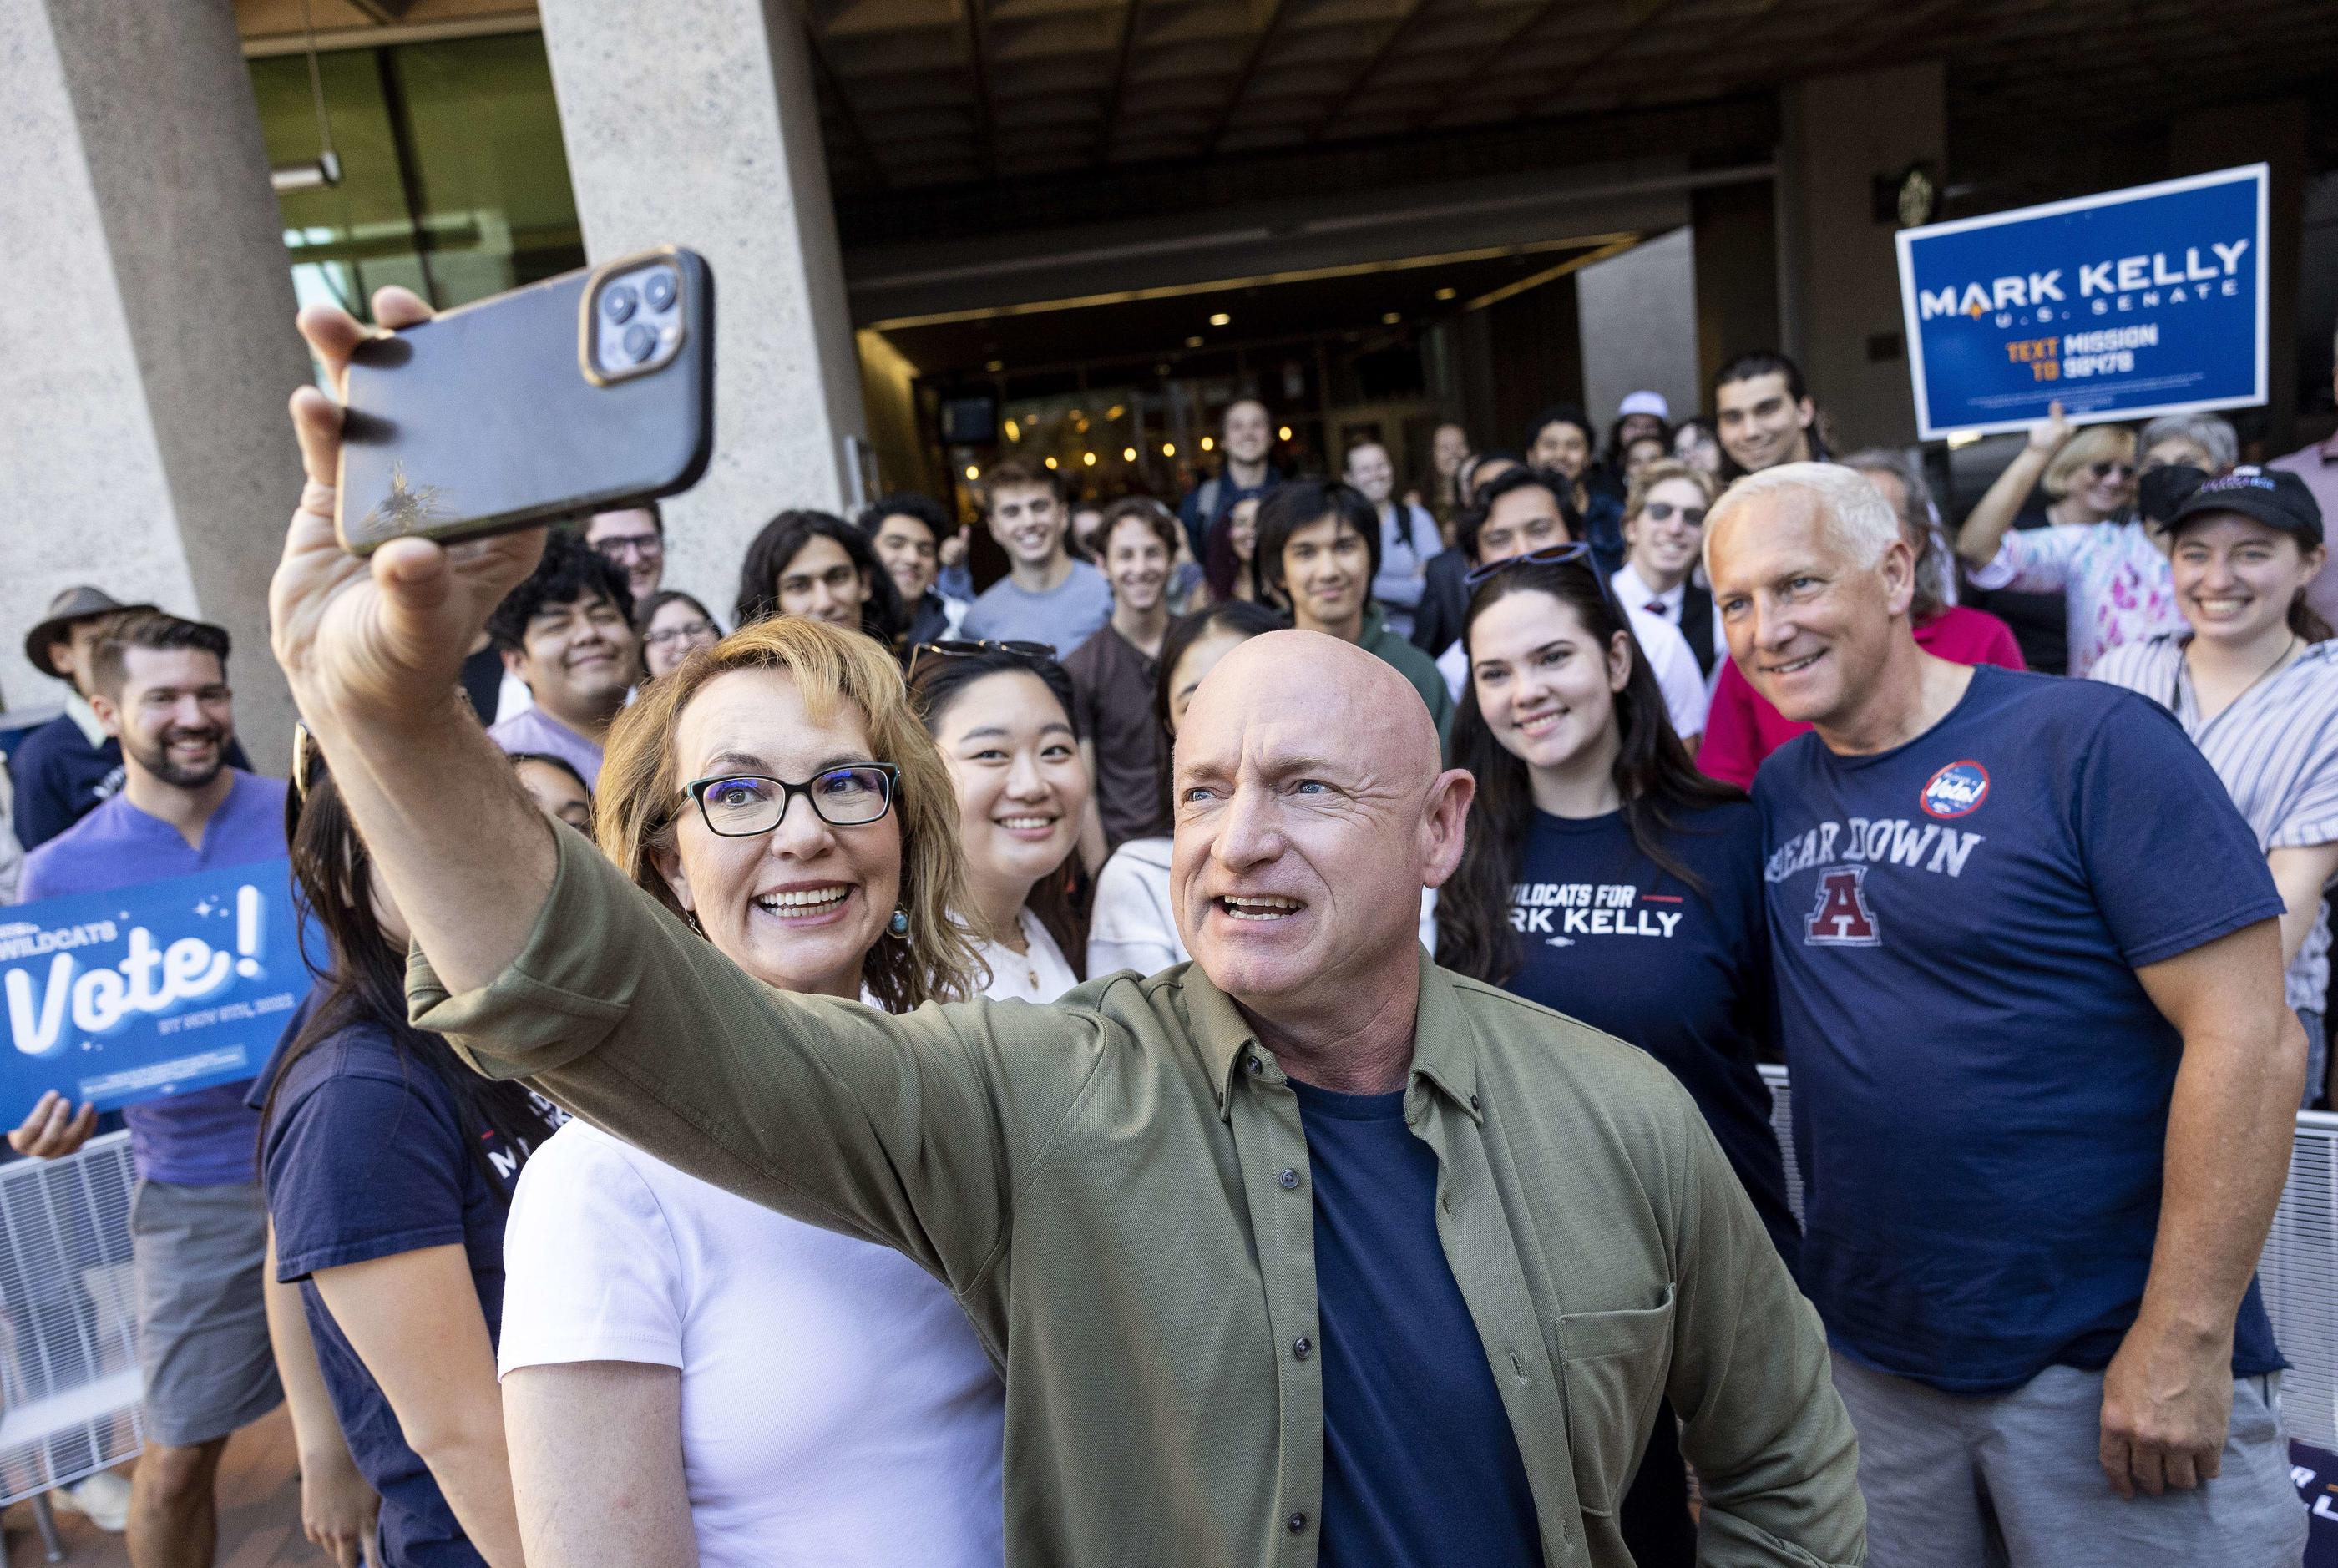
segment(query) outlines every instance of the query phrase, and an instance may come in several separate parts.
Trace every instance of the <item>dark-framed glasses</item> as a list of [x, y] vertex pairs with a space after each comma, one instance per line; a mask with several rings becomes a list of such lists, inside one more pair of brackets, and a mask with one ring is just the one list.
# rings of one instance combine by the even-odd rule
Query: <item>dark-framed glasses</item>
[[1004, 654], [1029, 661], [1056, 662], [1056, 650], [1052, 645], [1037, 642], [1013, 640], [998, 641], [942, 640], [920, 643], [913, 650], [909, 668], [913, 673], [918, 662], [929, 654], [940, 658], [969, 657], [989, 654]]
[[1478, 566], [1465, 575], [1465, 586], [1473, 589], [1506, 571], [1524, 566], [1580, 563], [1590, 564], [1593, 557], [1588, 543], [1576, 542], [1564, 544], [1548, 546]]
[[592, 543], [590, 547], [602, 555], [621, 562], [632, 559], [652, 560], [663, 557], [663, 537], [652, 533], [642, 534], [617, 534], [604, 535]]
[[1642, 514], [1655, 522], [1665, 522], [1677, 515], [1689, 526], [1702, 526], [1709, 509], [1704, 506], [1677, 506], [1673, 503], [1663, 501], [1649, 501], [1643, 506]]
[[862, 763], [828, 769], [799, 782], [748, 774], [725, 774], [697, 779], [683, 787], [683, 795], [695, 802], [709, 830], [720, 837], [751, 837], [777, 828], [794, 796], [801, 793], [822, 821], [836, 827], [860, 826], [880, 820], [889, 811], [899, 772], [893, 764]]
[[710, 622], [702, 618], [667, 626], [649, 632], [643, 639], [645, 645], [658, 646], [675, 642], [688, 642], [702, 636], [714, 636], [718, 629]]

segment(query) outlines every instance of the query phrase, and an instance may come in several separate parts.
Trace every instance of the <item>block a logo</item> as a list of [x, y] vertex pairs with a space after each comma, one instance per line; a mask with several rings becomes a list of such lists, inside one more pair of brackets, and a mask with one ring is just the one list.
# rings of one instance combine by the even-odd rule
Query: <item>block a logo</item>
[[1868, 867], [1862, 864], [1826, 868], [1819, 874], [1817, 902], [1806, 923], [1806, 946], [1875, 946], [1881, 945], [1877, 922], [1863, 892], [1863, 882]]

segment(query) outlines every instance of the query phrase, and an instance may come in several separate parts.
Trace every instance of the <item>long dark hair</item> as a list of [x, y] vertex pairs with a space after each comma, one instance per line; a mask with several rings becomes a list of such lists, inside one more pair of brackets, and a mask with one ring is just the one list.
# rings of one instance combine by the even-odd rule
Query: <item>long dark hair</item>
[[[955, 655], [928, 654], [913, 659], [908, 682], [910, 697], [929, 734], [934, 734], [950, 705], [976, 681], [996, 674], [1019, 671], [1037, 678], [1059, 704], [1076, 740], [1079, 737], [1076, 700], [1071, 678], [1056, 660], [1001, 649]], [[1075, 975], [1085, 979], [1086, 927], [1084, 871], [1076, 843], [1062, 863], [1032, 886], [1025, 904], [1056, 943]]]
[[[464, 1120], [465, 1144], [498, 1196], [506, 1194], [512, 1174], [496, 1170], [483, 1135], [495, 1133], [515, 1160], [521, 1161], [555, 1130], [555, 1121], [537, 1098], [516, 1081], [492, 1081], [467, 1068], [442, 1035], [416, 1029], [408, 1022], [405, 950], [385, 934], [374, 909], [370, 858], [319, 756], [311, 749], [294, 783], [299, 813], [287, 823], [296, 904], [304, 925], [313, 924], [328, 944], [324, 956], [302, 953], [315, 980], [307, 1019], [279, 1063], [262, 1109], [261, 1138], [273, 1121], [278, 1095], [293, 1065], [306, 1054], [353, 1026], [376, 1026], [388, 1037], [404, 1069], [430, 1073], [450, 1093]], [[396, 1129], [385, 1129], [384, 1144], [396, 1138]]]
[[861, 610], [861, 630], [889, 647], [909, 624], [895, 585], [864, 535], [840, 518], [816, 510], [791, 510], [780, 513], [760, 531], [744, 554], [733, 624], [742, 627], [778, 612], [777, 582], [789, 564], [814, 536], [830, 539], [843, 550], [863, 579], [867, 593]]
[[[1526, 763], [1501, 746], [1480, 713], [1473, 680], [1466, 683], [1451, 736], [1452, 762], [1473, 772], [1478, 781], [1460, 864], [1440, 891], [1437, 912], [1437, 961], [1444, 966], [1497, 985], [1516, 973], [1521, 955], [1509, 918], [1512, 887], [1535, 808]], [[1668, 873], [1701, 893], [1704, 884], [1662, 841], [1684, 813], [1746, 798], [1741, 790], [1700, 773], [1673, 728], [1660, 688], [1636, 642], [1626, 687], [1613, 700], [1620, 744], [1613, 772], [1626, 828], [1639, 851]], [[1629, 623], [1588, 562], [1520, 562], [1485, 581], [1469, 600], [1463, 633], [1465, 650], [1476, 621], [1494, 604], [1518, 593], [1542, 593], [1572, 608], [1603, 655]]]

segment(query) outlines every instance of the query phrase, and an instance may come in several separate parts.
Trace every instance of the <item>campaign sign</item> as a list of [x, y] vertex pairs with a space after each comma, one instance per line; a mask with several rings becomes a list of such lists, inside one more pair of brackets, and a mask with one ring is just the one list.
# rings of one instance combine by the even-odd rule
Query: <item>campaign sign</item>
[[45, 1089], [107, 1109], [256, 1075], [310, 982], [300, 951], [286, 859], [278, 858], [95, 894], [74, 895], [0, 909], [0, 997], [5, 997], [8, 1050], [0, 1051], [0, 1122], [19, 1120]]
[[2261, 164], [1903, 231], [1896, 236], [1904, 318], [1920, 438], [2023, 428], [2044, 418], [2055, 400], [2078, 423], [2259, 404], [2267, 399], [2266, 297], [2267, 167]]

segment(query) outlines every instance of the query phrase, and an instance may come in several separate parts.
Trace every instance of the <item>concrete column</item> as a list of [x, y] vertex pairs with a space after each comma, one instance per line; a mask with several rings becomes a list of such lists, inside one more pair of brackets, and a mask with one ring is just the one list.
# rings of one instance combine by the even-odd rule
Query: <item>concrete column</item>
[[1622, 397], [1637, 389], [1664, 394], [1675, 420], [1697, 408], [1701, 386], [1698, 360], [1697, 296], [1691, 230], [1684, 227], [1580, 270], [1576, 278], [1581, 334], [1586, 407], [1604, 433]]
[[1781, 312], [1788, 349], [1803, 366], [1811, 390], [1829, 417], [1838, 448], [1913, 441], [1915, 420], [1899, 296], [1893, 221], [1876, 220], [1872, 181], [1921, 162], [1940, 172], [1946, 157], [1943, 68], [1938, 62], [1875, 72], [1812, 79], [1785, 89], [1779, 169]]
[[300, 482], [284, 401], [310, 368], [291, 323], [295, 304], [252, 93], [227, 1], [96, 5], [67, 0], [15, 0], [0, 8], [0, 137], [8, 172], [0, 181], [0, 294], [14, 314], [0, 380], [0, 697], [25, 709], [62, 699], [62, 689], [25, 666], [15, 646], [57, 588], [80, 581], [224, 624], [231, 633], [240, 730], [257, 766], [280, 775], [288, 761], [291, 704], [266, 643], [266, 587]]
[[685, 245], [707, 256], [716, 278], [718, 337], [716, 453], [706, 478], [669, 506], [668, 583], [728, 607], [746, 542], [776, 512], [794, 505], [840, 509], [848, 498], [845, 437], [866, 437], [865, 414], [800, 8], [782, 0], [679, 0], [647, 7], [634, 0], [542, 0], [541, 16], [587, 254], [597, 262], [666, 242]]

